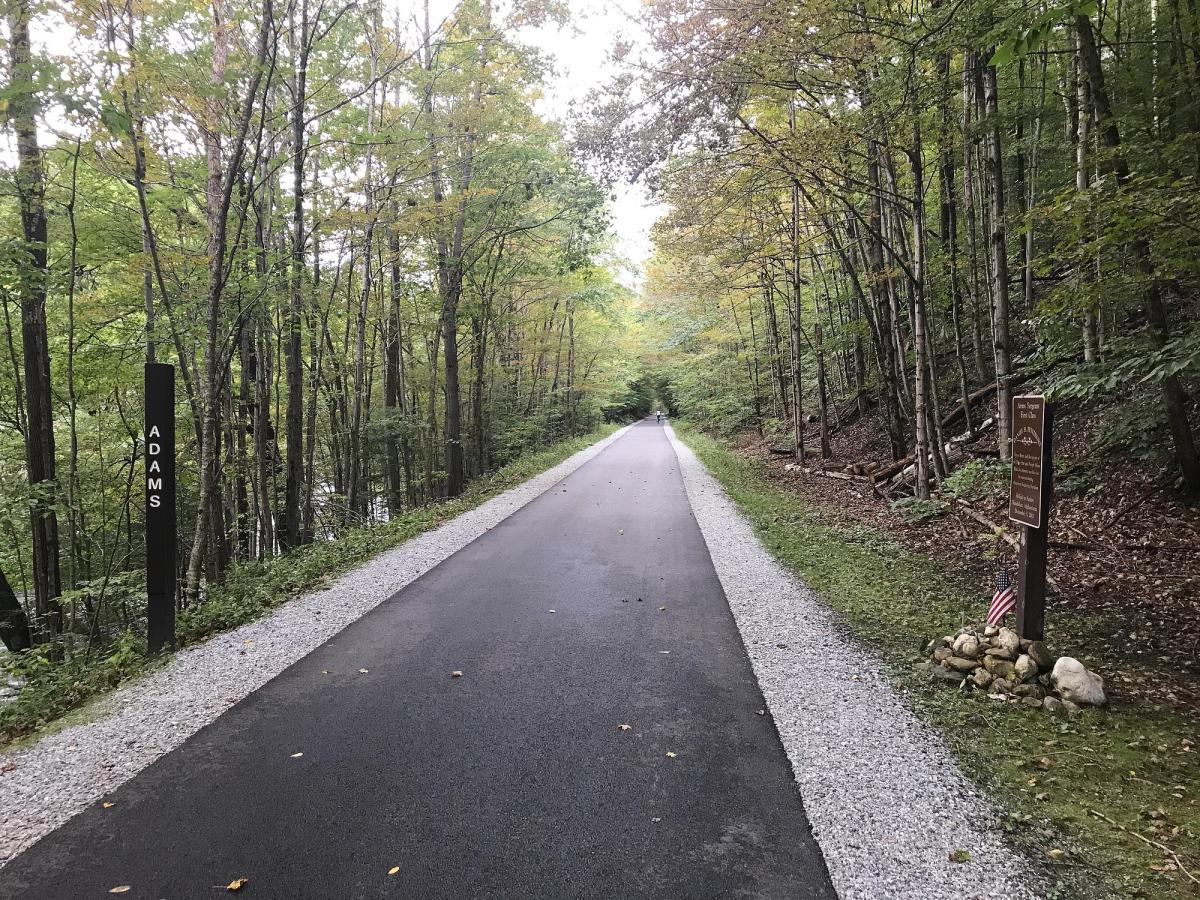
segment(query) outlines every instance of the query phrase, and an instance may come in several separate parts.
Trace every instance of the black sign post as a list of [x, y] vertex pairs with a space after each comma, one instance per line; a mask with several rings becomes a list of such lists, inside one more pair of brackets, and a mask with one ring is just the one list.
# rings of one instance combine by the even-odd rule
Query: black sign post
[[1053, 409], [1041, 395], [1015, 396], [1012, 402], [1012, 472], [1009, 518], [1023, 525], [1018, 564], [1017, 593], [1017, 631], [1022, 638], [1039, 641], [1043, 638], [1045, 605], [1049, 515], [1053, 489], [1052, 448]]
[[147, 363], [145, 367], [145, 436], [147, 615], [148, 650], [152, 655], [175, 644], [176, 521], [175, 420], [174, 366], [168, 364]]

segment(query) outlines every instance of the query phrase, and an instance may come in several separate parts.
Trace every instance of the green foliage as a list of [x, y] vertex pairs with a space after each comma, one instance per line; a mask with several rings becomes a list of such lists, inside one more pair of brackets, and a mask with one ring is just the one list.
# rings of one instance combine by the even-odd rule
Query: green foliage
[[16, 699], [0, 706], [0, 745], [46, 725], [88, 700], [115, 687], [123, 681], [141, 673], [146, 665], [144, 638], [126, 631], [103, 653], [76, 652], [59, 659], [64, 650], [61, 642], [42, 644], [18, 656], [5, 656], [7, 674], [24, 682]]
[[1065, 21], [1069, 28], [1073, 26], [1074, 19], [1078, 16], [1091, 17], [1096, 14], [1098, 7], [1098, 0], [1074, 0], [1066, 5], [1050, 7], [1042, 12], [1027, 26], [1000, 43], [990, 59], [990, 65], [1000, 67], [1025, 58], [1029, 54], [1041, 48], [1054, 29], [1058, 27]]
[[939, 517], [947, 511], [949, 505], [944, 501], [936, 498], [924, 499], [913, 497], [903, 497], [891, 502], [891, 508], [899, 514], [904, 521], [910, 524], [916, 524]]
[[1200, 327], [1190, 325], [1161, 348], [1155, 348], [1140, 334], [1112, 341], [1106, 347], [1107, 359], [1105, 365], [1076, 367], [1052, 379], [1046, 393], [1052, 399], [1090, 400], [1108, 397], [1130, 389], [1148, 386], [1159, 387], [1167, 377], [1200, 374]]
[[1008, 490], [1011, 474], [1011, 468], [1008, 464], [988, 458], [979, 458], [970, 460], [958, 468], [941, 483], [940, 492], [948, 497], [972, 501], [991, 497]]

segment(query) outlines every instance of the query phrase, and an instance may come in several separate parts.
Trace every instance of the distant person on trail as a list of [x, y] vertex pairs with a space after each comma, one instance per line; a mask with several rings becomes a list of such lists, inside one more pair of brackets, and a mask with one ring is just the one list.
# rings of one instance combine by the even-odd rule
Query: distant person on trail
[[661, 423], [662, 419], [662, 414], [661, 410], [657, 410], [659, 411], [656, 411], [656, 421]]

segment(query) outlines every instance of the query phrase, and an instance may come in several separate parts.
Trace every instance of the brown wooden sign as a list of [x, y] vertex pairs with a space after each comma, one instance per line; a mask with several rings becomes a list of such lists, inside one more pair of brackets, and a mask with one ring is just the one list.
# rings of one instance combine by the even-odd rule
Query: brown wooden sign
[[1043, 527], [1043, 490], [1044, 486], [1046, 406], [1045, 397], [1040, 395], [1013, 397], [1012, 442], [1012, 471], [1010, 493], [1009, 518], [1016, 522], [1037, 529]]

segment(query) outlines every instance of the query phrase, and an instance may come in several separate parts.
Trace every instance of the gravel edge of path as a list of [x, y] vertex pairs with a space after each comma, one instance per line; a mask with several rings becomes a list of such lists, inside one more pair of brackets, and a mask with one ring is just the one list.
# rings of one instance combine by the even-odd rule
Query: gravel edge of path
[[[787, 570], [762, 546], [749, 522], [693, 452], [667, 427], [691, 504], [794, 773], [803, 805], [841, 900], [963, 900], [967, 898], [1037, 898], [1045, 889], [1028, 862], [1005, 843], [995, 807], [966, 779], [938, 734], [916, 718], [893, 688], [878, 657], [852, 639], [840, 617], [815, 592]], [[948, 854], [961, 847], [971, 853], [968, 863], [951, 863]]]
[[103, 698], [92, 719], [47, 735], [29, 747], [0, 756], [0, 810], [0, 866], [129, 779], [356, 620], [548, 490], [625, 434], [627, 427], [578, 452], [557, 465], [431, 531], [425, 532], [383, 553], [325, 587], [295, 598], [265, 617], [178, 652], [163, 667]]

